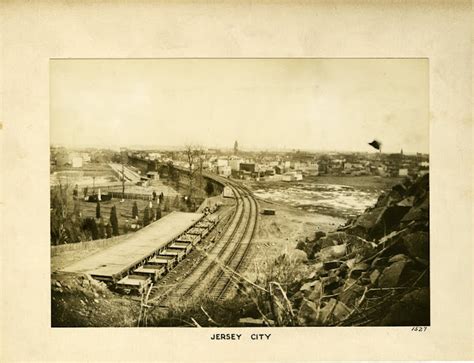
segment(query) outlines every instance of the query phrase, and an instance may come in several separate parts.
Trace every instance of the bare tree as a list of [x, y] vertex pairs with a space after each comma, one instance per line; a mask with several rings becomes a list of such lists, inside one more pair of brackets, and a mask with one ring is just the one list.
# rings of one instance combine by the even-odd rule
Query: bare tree
[[200, 173], [199, 174], [199, 182], [202, 186], [202, 173], [204, 157], [204, 150], [200, 146], [186, 145], [185, 148], [185, 154], [187, 162], [188, 167], [189, 179], [189, 197], [192, 198], [194, 181], [196, 177], [196, 172]]

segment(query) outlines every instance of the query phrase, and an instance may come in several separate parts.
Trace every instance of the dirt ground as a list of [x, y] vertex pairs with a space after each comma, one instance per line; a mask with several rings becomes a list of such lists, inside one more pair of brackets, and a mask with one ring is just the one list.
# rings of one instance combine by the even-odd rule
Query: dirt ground
[[252, 263], [256, 264], [273, 259], [284, 252], [288, 252], [294, 249], [298, 241], [313, 237], [317, 230], [325, 232], [335, 229], [346, 221], [341, 218], [306, 212], [292, 207], [280, 204], [258, 200], [261, 211], [266, 208], [275, 209], [276, 215], [267, 215], [259, 214], [258, 229], [253, 242], [252, 257]]

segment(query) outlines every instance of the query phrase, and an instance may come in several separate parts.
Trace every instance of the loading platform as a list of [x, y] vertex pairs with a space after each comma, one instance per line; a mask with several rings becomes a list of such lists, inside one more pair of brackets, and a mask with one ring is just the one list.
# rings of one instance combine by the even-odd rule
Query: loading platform
[[[123, 278], [130, 271], [142, 265], [146, 260], [162, 251], [167, 245], [189, 230], [204, 217], [204, 214], [196, 213], [173, 212], [168, 215], [138, 231], [127, 236], [125, 240], [118, 244], [90, 256], [82, 260], [63, 268], [64, 272], [86, 273], [97, 279], [116, 282]], [[177, 254], [180, 260], [182, 254], [174, 251], [168, 255]], [[132, 283], [136, 284], [138, 282], [126, 280], [124, 284]]]

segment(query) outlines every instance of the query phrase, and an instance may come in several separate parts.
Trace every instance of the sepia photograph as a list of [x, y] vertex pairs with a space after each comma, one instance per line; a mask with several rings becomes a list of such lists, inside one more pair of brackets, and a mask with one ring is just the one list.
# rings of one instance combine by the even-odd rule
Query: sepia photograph
[[446, 1], [349, 0], [337, 1], [127, 1], [10, 1], [0, 2], [0, 154], [1, 292], [0, 362], [104, 361], [216, 362], [371, 361], [461, 361], [473, 359], [472, 124], [472, 0]]
[[293, 327], [430, 326], [429, 61], [424, 58], [164, 58], [156, 59], [50, 59], [50, 173], [51, 327]]

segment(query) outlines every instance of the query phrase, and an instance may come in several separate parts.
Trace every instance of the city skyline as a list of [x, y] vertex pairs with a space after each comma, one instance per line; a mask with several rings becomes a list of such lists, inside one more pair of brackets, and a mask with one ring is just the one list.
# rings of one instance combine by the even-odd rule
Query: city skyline
[[92, 146], [99, 147], [177, 147], [187, 144], [196, 144], [211, 148], [231, 148], [236, 138], [243, 150], [288, 150], [370, 152], [372, 148], [366, 144], [375, 138], [382, 140], [382, 152], [399, 152], [402, 148], [406, 153], [429, 152], [429, 124], [428, 61], [424, 59], [172, 59], [142, 60], [52, 60], [50, 65], [51, 81], [51, 144], [59, 144], [70, 147]]

